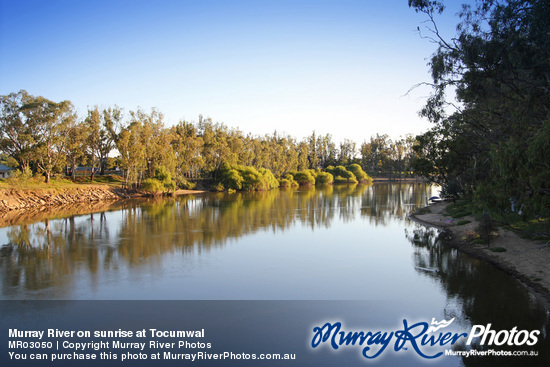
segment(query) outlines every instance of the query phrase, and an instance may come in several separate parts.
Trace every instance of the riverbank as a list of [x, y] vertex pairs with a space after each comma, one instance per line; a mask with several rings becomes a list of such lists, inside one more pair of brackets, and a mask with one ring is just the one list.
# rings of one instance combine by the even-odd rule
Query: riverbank
[[[139, 191], [124, 189], [117, 185], [99, 184], [76, 184], [72, 186], [29, 188], [10, 188], [0, 189], [0, 227], [42, 218], [43, 217], [54, 217], [69, 212], [83, 214], [109, 210], [121, 206], [120, 202], [125, 199], [139, 198], [147, 195]], [[177, 190], [173, 195], [195, 194], [205, 192], [197, 190]]]
[[[513, 276], [533, 291], [534, 294], [550, 309], [550, 269], [548, 265], [550, 261], [550, 247], [543, 247], [545, 243], [541, 241], [534, 241], [523, 238], [509, 230], [499, 228], [492, 233], [489, 247], [485, 244], [476, 244], [474, 240], [477, 234], [476, 230], [479, 224], [473, 216], [462, 217], [460, 221], [452, 218], [446, 214], [446, 208], [449, 204], [445, 202], [440, 202], [418, 211], [410, 216], [411, 219], [421, 224], [437, 228], [443, 230], [449, 240], [451, 246], [472, 256], [487, 262], [501, 270]], [[467, 221], [470, 223], [458, 225]]]

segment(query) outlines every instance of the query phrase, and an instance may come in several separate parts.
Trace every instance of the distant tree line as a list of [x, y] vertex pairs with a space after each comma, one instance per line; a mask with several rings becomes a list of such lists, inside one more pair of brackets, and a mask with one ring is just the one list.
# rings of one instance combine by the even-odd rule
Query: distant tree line
[[56, 103], [45, 98], [33, 96], [23, 90], [1, 97], [0, 136], [0, 150], [3, 162], [28, 175], [43, 174], [47, 183], [52, 173], [63, 173], [75, 180], [78, 166], [88, 166], [91, 181], [96, 174], [103, 175], [108, 168], [118, 167], [123, 174], [125, 184], [129, 187], [143, 187], [152, 191], [191, 187], [196, 180], [205, 180], [221, 189], [253, 189], [272, 188], [277, 182], [282, 185], [305, 184], [364, 181], [369, 178], [364, 171], [374, 176], [390, 172], [397, 175], [410, 174], [414, 140], [411, 136], [394, 142], [386, 135], [377, 135], [357, 148], [356, 142], [346, 139], [337, 146], [329, 134], [322, 136], [315, 132], [300, 141], [290, 136], [276, 132], [262, 136], [255, 136], [199, 116], [198, 122], [181, 121], [173, 126], [167, 126], [162, 113], [155, 109], [148, 112], [138, 109], [124, 114], [122, 109], [116, 106], [105, 108], [91, 107], [84, 118], [78, 118], [70, 101]]
[[[419, 157], [414, 164], [415, 170], [443, 186], [443, 193], [449, 197], [466, 196], [484, 211], [517, 212], [527, 218], [548, 218], [550, 214], [550, 3], [546, 0], [531, 0], [527, 1], [507, 0], [502, 1], [480, 0], [474, 6], [464, 5], [455, 38], [446, 39], [439, 33], [435, 19], [444, 9], [444, 3], [439, 1], [409, 0], [409, 6], [426, 15], [429, 27], [422, 35], [438, 45], [437, 51], [432, 55], [430, 63], [433, 92], [421, 113], [433, 122], [433, 128], [418, 137], [414, 148]], [[455, 93], [457, 103], [448, 103], [446, 94], [450, 89]]]

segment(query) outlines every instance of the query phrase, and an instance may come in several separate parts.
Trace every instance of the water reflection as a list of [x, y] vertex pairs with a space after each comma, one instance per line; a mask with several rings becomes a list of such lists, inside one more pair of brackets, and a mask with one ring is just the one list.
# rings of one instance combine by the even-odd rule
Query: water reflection
[[[420, 227], [406, 231], [407, 237], [414, 247], [414, 265], [418, 273], [430, 279], [442, 288], [446, 295], [446, 304], [444, 310], [445, 320], [455, 318], [466, 331], [473, 325], [484, 325], [491, 323], [491, 330], [511, 330], [515, 327], [519, 330], [541, 330], [539, 341], [535, 347], [523, 346], [519, 347], [501, 346], [496, 347], [480, 346], [478, 341], [474, 348], [478, 350], [496, 349], [501, 350], [539, 350], [539, 357], [530, 359], [530, 365], [538, 365], [542, 361], [550, 361], [550, 320], [546, 308], [521, 284], [513, 280], [503, 272], [481, 261], [473, 259], [445, 244], [445, 238], [439, 236], [438, 230]], [[493, 365], [516, 366], [518, 361], [513, 358], [498, 358], [493, 356], [484, 358], [464, 358], [463, 363], [467, 366], [480, 366]]]
[[[97, 272], [109, 270], [115, 273], [122, 267], [132, 268], [148, 262], [160, 264], [162, 255], [175, 253], [192, 256], [225, 246], [228, 242], [260, 232], [280, 233], [292, 228], [329, 229], [335, 221], [349, 223], [362, 218], [374, 226], [386, 226], [391, 222], [404, 220], [410, 208], [423, 205], [431, 194], [431, 188], [423, 184], [389, 184], [334, 186], [313, 189], [228, 194], [216, 193], [167, 199], [129, 201], [119, 205], [117, 210], [81, 215], [74, 215], [59, 219], [44, 219], [35, 223], [15, 225], [0, 230], [1, 251], [0, 262], [2, 293], [7, 298], [25, 297], [28, 292], [35, 292], [34, 296], [40, 297], [39, 290], [50, 289], [48, 297], [71, 298], [71, 284], [75, 275], [85, 271], [89, 276], [88, 282], [94, 283]], [[61, 209], [57, 208], [54, 215], [59, 215]]]
[[[536, 347], [542, 357], [529, 361], [531, 366], [550, 358], [548, 313], [519, 283], [492, 267], [470, 258], [443, 244], [436, 231], [412, 223], [406, 219], [410, 211], [425, 205], [436, 189], [422, 184], [376, 184], [369, 186], [331, 186], [313, 189], [229, 194], [216, 193], [159, 200], [143, 200], [118, 203], [116, 209], [89, 214], [68, 215], [60, 219], [50, 219], [42, 213], [39, 221], [22, 223], [0, 229], [0, 283], [2, 299], [202, 299], [387, 300], [403, 305], [399, 313], [421, 314], [448, 320], [455, 317], [455, 324], [467, 331], [474, 325], [492, 323], [492, 330], [542, 330], [541, 341]], [[515, 359], [464, 358], [463, 364], [469, 366], [518, 363]], [[58, 217], [62, 207], [53, 214]]]

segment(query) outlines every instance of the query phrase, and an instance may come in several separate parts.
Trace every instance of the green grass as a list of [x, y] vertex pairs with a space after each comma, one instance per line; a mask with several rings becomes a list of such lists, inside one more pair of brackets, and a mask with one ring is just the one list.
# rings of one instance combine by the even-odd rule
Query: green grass
[[463, 225], [470, 223], [472, 222], [469, 220], [462, 220], [458, 222], [457, 223], [458, 226]]
[[[507, 214], [494, 214], [493, 218], [502, 224], [503, 223], [507, 223], [517, 234], [526, 239], [535, 240], [548, 241], [549, 237], [541, 234], [550, 234], [550, 218], [538, 218], [527, 220], [516, 213], [509, 213]], [[508, 229], [508, 226], [504, 227]]]
[[478, 239], [474, 239], [473, 242], [474, 244], [478, 244], [482, 245], [486, 244], [486, 241], [480, 238], [476, 238]]
[[90, 181], [89, 176], [87, 177], [82, 176], [77, 178], [76, 182], [73, 182], [69, 179], [59, 176], [54, 176], [50, 178], [50, 182], [46, 184], [43, 176], [39, 175], [28, 179], [16, 178], [0, 179], [0, 189], [14, 189], [31, 190], [54, 189], [75, 187], [79, 187], [85, 184], [103, 184], [111, 186], [119, 186], [123, 180], [122, 177], [114, 175], [96, 176], [93, 182]]
[[446, 214], [454, 218], [461, 218], [472, 214], [472, 212], [469, 206], [469, 203], [463, 200], [460, 200], [455, 203], [451, 204], [449, 204], [446, 208]]
[[[548, 234], [550, 234], [550, 217], [538, 218], [527, 220], [516, 213], [500, 214], [502, 213], [491, 212], [491, 218], [496, 222], [495, 225], [508, 229], [512, 229], [519, 235], [524, 238], [532, 240], [540, 240], [545, 242], [549, 240]], [[456, 204], [450, 203], [446, 209], [446, 215], [456, 218], [462, 218], [466, 216], [473, 215], [479, 221], [481, 214], [474, 211], [469, 201], [465, 200], [458, 200]], [[462, 220], [457, 223], [461, 226]]]

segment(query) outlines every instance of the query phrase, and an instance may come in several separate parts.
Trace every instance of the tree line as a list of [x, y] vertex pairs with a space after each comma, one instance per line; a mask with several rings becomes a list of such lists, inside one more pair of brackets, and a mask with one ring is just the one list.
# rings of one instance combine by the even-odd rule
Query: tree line
[[180, 121], [171, 127], [166, 124], [163, 114], [155, 108], [149, 112], [139, 109], [126, 113], [118, 106], [89, 108], [85, 117], [78, 117], [70, 101], [54, 102], [42, 97], [35, 97], [22, 90], [0, 97], [0, 150], [4, 164], [18, 168], [24, 175], [43, 174], [47, 183], [53, 173], [63, 173], [75, 180], [78, 166], [88, 166], [91, 170], [90, 177], [93, 182], [95, 174], [104, 174], [108, 168], [118, 167], [123, 173], [125, 186], [139, 188], [144, 187], [155, 191], [160, 189], [189, 188], [198, 180], [207, 181], [221, 189], [258, 189], [301, 184], [330, 183], [334, 181], [356, 182], [368, 179], [364, 171], [375, 176], [389, 172], [399, 175], [410, 173], [414, 152], [412, 148], [415, 139], [410, 136], [393, 142], [387, 135], [378, 134], [359, 146], [347, 138], [337, 146], [330, 134], [319, 135], [315, 132], [301, 140], [276, 132], [256, 137], [199, 115], [198, 122]]
[[[441, 184], [447, 197], [468, 197], [481, 211], [516, 212], [527, 218], [548, 218], [550, 213], [550, 3], [546, 0], [510, 1], [479, 0], [475, 6], [463, 5], [456, 36], [451, 39], [444, 38], [438, 30], [436, 19], [445, 7], [442, 1], [409, 0], [409, 6], [426, 15], [429, 26], [428, 31], [421, 30], [421, 35], [435, 43], [438, 47], [430, 61], [433, 91], [421, 113], [432, 121], [434, 127], [417, 138], [415, 150], [419, 156], [415, 164], [416, 171]], [[451, 90], [456, 96], [454, 103], [449, 102], [447, 95]]]

